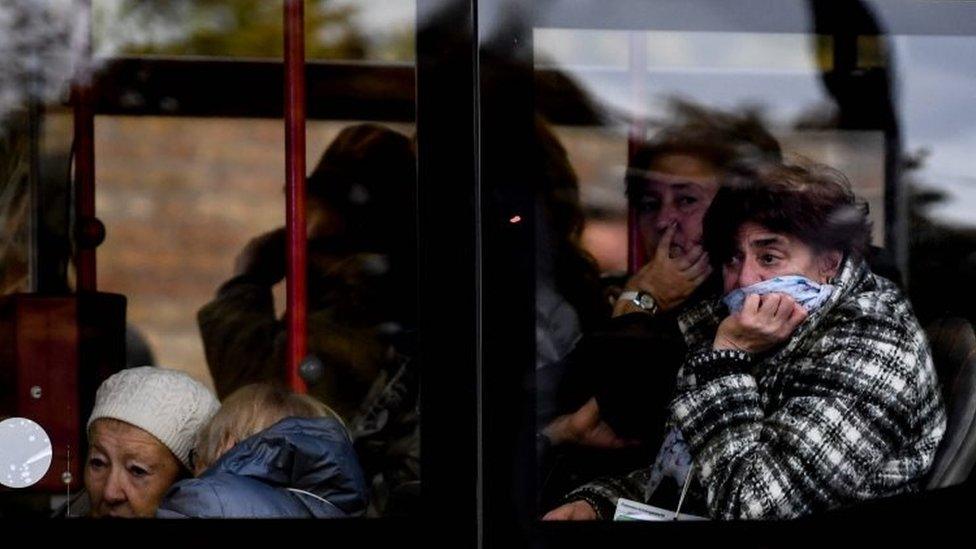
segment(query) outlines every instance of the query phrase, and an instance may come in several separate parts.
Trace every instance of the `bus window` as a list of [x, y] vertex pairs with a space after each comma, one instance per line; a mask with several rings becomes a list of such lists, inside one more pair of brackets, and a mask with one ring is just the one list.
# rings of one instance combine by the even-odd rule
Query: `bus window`
[[[0, 365], [0, 417], [31, 414], [38, 405], [66, 420], [66, 431], [83, 441], [100, 382], [117, 370], [150, 366], [181, 371], [223, 400], [235, 394], [226, 415], [254, 413], [258, 418], [224, 417], [211, 425], [212, 448], [193, 448], [201, 473], [232, 449], [217, 443], [263, 435], [280, 417], [305, 414], [337, 419], [349, 440], [335, 439], [350, 473], [337, 500], [325, 502], [319, 488], [291, 486], [312, 501], [312, 515], [379, 517], [417, 513], [420, 489], [419, 376], [417, 361], [417, 211], [415, 123], [415, 2], [342, 2], [184, 1], [161, 3], [96, 0], [38, 5], [17, 2], [0, 9], [2, 24], [40, 14], [67, 27], [55, 52], [79, 56], [91, 81], [74, 80], [89, 95], [66, 94], [75, 74], [67, 69], [43, 96], [2, 73], [0, 203], [4, 359]], [[304, 14], [305, 73], [306, 172], [299, 175], [306, 195], [306, 250], [288, 249], [286, 234], [286, 136], [284, 131], [283, 6]], [[2, 497], [0, 514], [48, 514], [52, 508], [71, 516], [122, 515], [137, 507], [109, 503], [90, 487], [87, 441], [71, 444], [60, 432], [52, 433], [55, 461], [41, 485]], [[22, 321], [20, 309], [5, 304], [55, 299], [85, 301], [95, 291], [115, 298], [119, 322], [103, 340], [88, 316], [61, 310], [66, 333], [78, 334], [72, 355], [41, 360], [9, 342], [40, 324]], [[285, 383], [288, 347], [286, 257], [306, 256], [307, 357], [296, 366], [314, 406], [248, 385]], [[32, 401], [21, 400], [22, 369], [33, 359], [37, 370], [60, 367], [70, 401], [56, 402], [59, 394], [46, 387], [29, 387]], [[82, 219], [73, 205], [89, 189], [77, 181], [85, 162], [94, 164], [94, 220]], [[81, 248], [88, 250], [88, 229], [104, 227], [104, 241], [89, 239], [97, 249], [97, 288], [82, 276]], [[71, 109], [83, 110], [94, 117], [93, 143], [72, 142]], [[110, 338], [118, 352], [98, 370], [74, 364], [74, 355], [90, 354]], [[149, 429], [180, 461], [184, 474], [191, 465], [184, 452], [205, 438], [175, 442]], [[23, 26], [24, 42], [33, 47], [30, 24]], [[197, 508], [189, 514], [208, 517], [211, 510]], [[245, 432], [217, 432], [245, 425]], [[45, 274], [61, 284], [44, 284]], [[46, 336], [28, 333], [35, 343]]]
[[[840, 7], [817, 2], [557, 3], [496, 13], [496, 2], [481, 8], [481, 183], [484, 189], [486, 296], [515, 296], [532, 287], [532, 299], [492, 299], [485, 304], [485, 329], [507, 345], [504, 350], [485, 343], [485, 417], [496, 435], [484, 451], [500, 461], [513, 454], [516, 461], [490, 468], [497, 475], [517, 470], [525, 513], [548, 520], [646, 520], [678, 514], [709, 518], [791, 518], [890, 495], [884, 490], [803, 501], [800, 487], [779, 485], [804, 458], [798, 450], [771, 466], [777, 421], [793, 422], [787, 388], [773, 390], [763, 368], [704, 371], [708, 352], [729, 351], [787, 374], [790, 360], [802, 362], [802, 332], [831, 325], [798, 322], [771, 346], [726, 345], [719, 339], [741, 316], [735, 299], [797, 275], [815, 288], [846, 283], [842, 270], [817, 273], [798, 267], [745, 272], [749, 230], [782, 231], [816, 248], [842, 216], [828, 217], [805, 238], [795, 226], [816, 208], [796, 209], [763, 195], [794, 177], [820, 189], [840, 189], [836, 205], [851, 223], [831, 248], [845, 265], [863, 265], [898, 304], [910, 329], [898, 340], [911, 343], [924, 359], [896, 364], [916, 371], [919, 436], [901, 440], [907, 446], [924, 439], [925, 465], [911, 469], [912, 484], [932, 488], [962, 482], [969, 472], [945, 476], [946, 462], [961, 459], [942, 427], [970, 423], [948, 413], [956, 395], [946, 388], [973, 366], [946, 351], [945, 326], [958, 341], [970, 341], [974, 307], [967, 292], [976, 242], [968, 228], [967, 157], [958, 155], [975, 124], [960, 101], [972, 85], [970, 56], [975, 28], [961, 20], [973, 9], [956, 4], [853, 2]], [[748, 498], [773, 468], [786, 476], [772, 482], [775, 506]], [[745, 400], [756, 398], [762, 409], [723, 431], [723, 420], [752, 412]], [[872, 328], [854, 330], [868, 354], [885, 344], [869, 341]], [[740, 382], [737, 405], [723, 400], [723, 391]], [[840, 471], [850, 465], [843, 453], [829, 453]], [[514, 224], [510, 212], [535, 212]], [[498, 371], [515, 364], [518, 372], [506, 378]], [[898, 398], [900, 384], [878, 398]], [[723, 224], [737, 215], [747, 216], [741, 224]], [[820, 449], [820, 425], [810, 425]], [[829, 343], [832, 334], [818, 333], [816, 340]], [[813, 316], [819, 304], [799, 307]], [[760, 204], [780, 204], [764, 213]], [[705, 334], [695, 330], [715, 320]]]

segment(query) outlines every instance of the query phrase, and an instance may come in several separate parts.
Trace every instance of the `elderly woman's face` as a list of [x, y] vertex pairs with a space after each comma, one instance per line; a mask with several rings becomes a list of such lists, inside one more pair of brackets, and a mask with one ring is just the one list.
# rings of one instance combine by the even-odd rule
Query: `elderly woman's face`
[[840, 252], [830, 252], [818, 253], [810, 246], [792, 236], [771, 231], [755, 223], [744, 223], [740, 229], [736, 239], [736, 253], [723, 267], [724, 288], [726, 293], [739, 288], [748, 286], [777, 276], [790, 275], [800, 275], [819, 283], [824, 283], [837, 274], [841, 258]]
[[93, 517], [153, 517], [162, 498], [168, 489], [179, 477], [180, 465], [176, 457], [157, 439], [142, 429], [118, 420], [103, 418], [92, 423], [89, 452], [84, 475], [85, 485], [91, 499]]

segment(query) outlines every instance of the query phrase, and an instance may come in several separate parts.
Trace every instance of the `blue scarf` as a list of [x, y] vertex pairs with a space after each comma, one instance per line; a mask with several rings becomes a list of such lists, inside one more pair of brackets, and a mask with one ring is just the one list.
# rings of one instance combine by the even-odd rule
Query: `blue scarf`
[[834, 291], [835, 286], [828, 284], [818, 284], [805, 277], [796, 275], [789, 275], [772, 278], [743, 288], [739, 288], [727, 294], [722, 300], [733, 314], [739, 312], [743, 308], [746, 297], [753, 294], [764, 295], [771, 293], [778, 293], [790, 295], [798, 304], [802, 306], [810, 313], [822, 306]]

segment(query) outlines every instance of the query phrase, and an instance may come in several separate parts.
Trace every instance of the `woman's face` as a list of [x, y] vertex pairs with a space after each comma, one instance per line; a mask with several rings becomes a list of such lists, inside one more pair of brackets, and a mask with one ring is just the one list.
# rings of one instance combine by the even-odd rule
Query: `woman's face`
[[672, 243], [672, 249], [668, 251], [671, 256], [683, 255], [701, 243], [703, 217], [718, 190], [718, 171], [709, 163], [691, 154], [664, 154], [654, 160], [648, 168], [648, 175], [640, 192], [640, 196], [637, 202], [640, 232], [649, 258], [654, 253], [663, 234], [673, 222], [676, 228]]
[[835, 251], [818, 253], [810, 246], [793, 236], [771, 231], [758, 224], [749, 222], [742, 225], [736, 239], [736, 250], [733, 256], [723, 267], [724, 293], [778, 276], [789, 275], [800, 275], [819, 283], [824, 283], [837, 274], [842, 254]]
[[91, 500], [93, 517], [153, 517], [164, 494], [180, 476], [180, 465], [176, 457], [157, 439], [142, 429], [118, 420], [103, 418], [92, 423], [88, 458], [84, 473], [85, 485]]

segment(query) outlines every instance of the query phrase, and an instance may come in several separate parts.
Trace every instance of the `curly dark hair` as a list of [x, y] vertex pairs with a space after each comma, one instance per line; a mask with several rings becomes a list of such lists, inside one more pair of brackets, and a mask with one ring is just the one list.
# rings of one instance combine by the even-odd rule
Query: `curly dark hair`
[[742, 225], [749, 222], [758, 224], [771, 231], [787, 234], [797, 238], [819, 252], [834, 250], [862, 258], [869, 245], [871, 232], [867, 203], [855, 196], [847, 179], [842, 173], [829, 167], [812, 163], [796, 164], [769, 163], [746, 167], [741, 166], [727, 174], [703, 221], [703, 245], [715, 266], [725, 264], [736, 252], [736, 237]]

